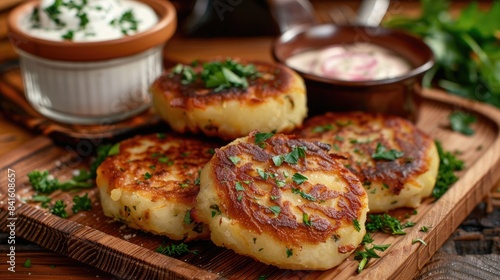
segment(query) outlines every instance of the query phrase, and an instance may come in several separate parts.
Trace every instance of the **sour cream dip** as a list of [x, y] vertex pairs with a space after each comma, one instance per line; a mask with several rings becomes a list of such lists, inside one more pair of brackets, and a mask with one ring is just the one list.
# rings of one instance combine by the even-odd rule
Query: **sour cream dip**
[[354, 43], [356, 44], [335, 45], [320, 49], [305, 51], [294, 55], [286, 60], [286, 64], [290, 67], [302, 72], [333, 79], [352, 81], [362, 81], [387, 79], [400, 76], [411, 70], [411, 65], [403, 58], [390, 50], [374, 44], [368, 43]]
[[155, 25], [158, 21], [158, 17], [152, 8], [145, 4], [138, 1], [130, 0], [41, 0], [40, 5], [34, 8], [32, 12], [21, 18], [19, 24], [20, 29], [30, 35], [38, 38], [55, 41], [91, 42], [117, 39], [144, 31]]

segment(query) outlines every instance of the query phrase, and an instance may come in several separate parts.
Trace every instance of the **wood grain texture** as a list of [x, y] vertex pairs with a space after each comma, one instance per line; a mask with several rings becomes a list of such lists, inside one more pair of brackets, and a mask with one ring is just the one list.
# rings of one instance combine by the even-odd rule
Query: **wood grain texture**
[[[215, 246], [209, 241], [192, 242], [189, 247], [199, 253], [184, 255], [178, 258], [172, 258], [153, 252], [159, 245], [172, 243], [165, 238], [132, 230], [103, 216], [96, 188], [73, 193], [57, 191], [50, 196], [54, 199], [64, 199], [69, 206], [74, 195], [88, 193], [93, 202], [91, 211], [72, 214], [68, 205], [69, 219], [62, 219], [50, 214], [37, 204], [20, 202], [33, 194], [25, 175], [32, 170], [46, 170], [62, 181], [70, 178], [73, 171], [81, 167], [87, 167], [91, 158], [68, 146], [56, 146], [50, 139], [40, 136], [18, 149], [0, 157], [1, 176], [0, 180], [2, 209], [6, 209], [6, 168], [16, 169], [17, 179], [16, 193], [18, 197], [18, 235], [41, 246], [88, 264], [121, 278], [132, 279], [150, 279], [163, 277], [186, 279], [215, 279], [219, 278], [240, 279], [244, 277], [253, 280], [265, 274], [270, 279], [356, 279], [385, 279], [389, 278], [408, 279], [413, 278], [490, 190], [492, 185], [500, 176], [500, 113], [494, 108], [435, 91], [427, 91], [418, 126], [434, 138], [439, 139], [447, 150], [457, 150], [461, 152], [459, 157], [466, 162], [466, 169], [461, 173], [459, 181], [437, 203], [428, 198], [409, 219], [417, 225], [408, 229], [406, 236], [394, 236], [378, 233], [374, 234], [375, 244], [391, 244], [390, 248], [381, 254], [381, 259], [372, 260], [361, 274], [356, 274], [357, 262], [351, 256], [338, 267], [327, 271], [302, 271], [280, 270]], [[467, 137], [452, 131], [448, 128], [447, 115], [457, 109], [469, 111], [479, 119], [473, 126], [476, 132], [474, 136]], [[5, 227], [7, 211], [0, 211], [0, 229]], [[411, 244], [414, 238], [422, 238], [429, 245]], [[393, 213], [400, 217], [412, 212], [404, 209]], [[419, 228], [425, 225], [431, 229], [426, 233], [419, 232]]]
[[[500, 279], [500, 255], [496, 254], [484, 255], [468, 255], [464, 256], [458, 255], [454, 255], [443, 253], [437, 253], [419, 275], [415, 280], [436, 279], [453, 279], [460, 280], [483, 279]], [[454, 269], [450, 269], [450, 263], [452, 268]]]

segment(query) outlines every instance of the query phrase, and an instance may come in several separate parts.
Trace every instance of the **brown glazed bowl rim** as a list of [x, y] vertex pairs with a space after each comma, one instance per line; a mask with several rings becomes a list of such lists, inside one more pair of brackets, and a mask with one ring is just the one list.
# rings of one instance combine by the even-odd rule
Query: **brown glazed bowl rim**
[[[286, 31], [273, 41], [272, 48], [272, 57], [278, 62], [287, 65], [286, 59], [292, 55], [306, 50], [310, 50], [333, 45], [354, 43], [356, 36], [372, 39], [383, 36], [395, 37], [400, 43], [404, 41], [412, 46], [412, 48], [417, 48], [424, 54], [418, 56], [421, 61], [418, 65], [414, 65], [410, 71], [402, 75], [393, 78], [361, 81], [353, 81], [336, 79], [319, 76], [290, 67], [301, 75], [305, 79], [322, 83], [350, 87], [360, 87], [379, 86], [397, 83], [403, 81], [416, 77], [424, 73], [434, 66], [435, 60], [432, 49], [421, 39], [403, 31], [376, 26], [344, 25], [327, 24], [301, 25], [290, 29]], [[319, 34], [318, 29], [325, 29], [331, 33], [333, 37], [325, 37], [325, 44], [319, 47], [307, 46], [307, 41]], [[303, 40], [302, 45], [307, 47], [292, 50], [289, 55], [284, 55], [284, 49], [286, 44], [296, 40]], [[332, 43], [326, 43], [330, 41], [335, 41], [334, 35], [340, 32], [347, 32], [352, 33], [352, 40]], [[403, 54], [392, 46], [377, 44], [380, 46], [392, 50], [408, 60], [408, 56]], [[399, 46], [400, 49], [405, 47]]]
[[40, 0], [34, 0], [23, 3], [9, 13], [7, 23], [9, 31], [8, 35], [11, 42], [15, 47], [26, 52], [36, 56], [48, 59], [66, 61], [95, 61], [106, 60], [134, 55], [156, 46], [163, 44], [174, 34], [177, 25], [175, 8], [169, 1], [163, 0], [134, 0], [143, 3], [151, 7], [157, 14], [159, 18], [156, 25], [142, 32], [133, 35], [111, 40], [88, 42], [55, 41], [34, 37], [21, 30], [18, 25], [21, 16], [24, 16], [36, 6], [40, 3]]

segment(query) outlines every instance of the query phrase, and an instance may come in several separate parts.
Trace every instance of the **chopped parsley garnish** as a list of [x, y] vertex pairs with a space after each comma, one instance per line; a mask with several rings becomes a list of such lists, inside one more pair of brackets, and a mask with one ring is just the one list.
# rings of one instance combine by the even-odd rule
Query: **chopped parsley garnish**
[[121, 31], [124, 35], [129, 35], [129, 32], [134, 32], [138, 30], [138, 25], [139, 21], [136, 18], [132, 10], [126, 10], [116, 22], [116, 20], [112, 21], [112, 24], [116, 24], [120, 27]]
[[269, 175], [269, 174], [264, 171], [260, 169], [256, 169], [257, 172], [262, 179], [267, 180], [267, 179]]
[[221, 213], [219, 206], [217, 204], [214, 204], [210, 205], [211, 212], [211, 216], [213, 217], [217, 215], [220, 215]]
[[217, 92], [225, 89], [236, 88], [242, 88], [244, 89], [248, 87], [248, 79], [253, 79], [259, 76], [259, 74], [253, 64], [244, 65], [230, 58], [223, 61], [208, 62], [203, 64], [203, 67], [199, 75], [196, 74], [191, 66], [179, 64], [174, 67], [172, 71], [173, 74], [182, 74], [182, 78], [181, 83], [187, 85], [199, 79], [203, 81], [206, 88], [214, 88], [214, 91]]
[[40, 17], [39, 8], [37, 7], [35, 7], [30, 17], [30, 21], [32, 25], [32, 28], [39, 28], [40, 26]]
[[273, 133], [264, 133], [258, 132], [260, 133], [256, 133], [254, 137], [255, 137], [255, 144], [261, 147], [262, 148], [264, 148], [264, 142], [270, 138], [275, 134]]
[[89, 197], [88, 199], [88, 193], [84, 193], [86, 194], [81, 196], [75, 195], [77, 196], [73, 197], [73, 204], [72, 209], [73, 213], [77, 213], [80, 211], [87, 211], [91, 209], [91, 201]]
[[188, 225], [192, 223], [191, 212], [190, 210], [187, 210], [184, 216], [184, 224], [187, 224]]
[[147, 171], [144, 175], [144, 177], [146, 180], [151, 178], [153, 176], [148, 172]]
[[299, 185], [303, 183], [309, 179], [305, 176], [299, 173], [295, 173], [292, 177], [292, 179], [295, 183]]
[[293, 254], [293, 249], [287, 247], [286, 250], [286, 252], [287, 258], [291, 257]]
[[428, 229], [430, 229], [426, 226], [422, 226], [420, 229], [421, 232], [428, 232]]
[[389, 248], [390, 244], [378, 245], [373, 244], [371, 247], [367, 248], [366, 244], [365, 247], [365, 251], [357, 251], [356, 250], [354, 259], [359, 261], [357, 272], [360, 273], [366, 266], [368, 262], [371, 258], [380, 258], [380, 256], [374, 251], [380, 251], [382, 252]]
[[322, 126], [317, 126], [312, 129], [312, 132], [317, 133], [319, 133], [333, 130], [335, 127], [331, 124], [327, 124]]
[[207, 88], [215, 88], [214, 91], [220, 91], [224, 89], [235, 88], [248, 88], [248, 82], [247, 78], [255, 78], [258, 76], [258, 72], [253, 64], [243, 65], [229, 58], [224, 61], [220, 62], [203, 63], [203, 69], [201, 73], [201, 79], [204, 81]]
[[63, 200], [57, 200], [50, 210], [51, 213], [58, 216], [62, 218], [67, 218], [68, 216], [68, 214], [65, 208], [66, 208], [67, 205], [65, 204]]
[[305, 158], [306, 154], [305, 149], [306, 151], [306, 147], [301, 146], [299, 147], [294, 147], [292, 151], [284, 156], [284, 161], [291, 164], [297, 164], [300, 158]]
[[312, 226], [312, 222], [310, 221], [309, 216], [308, 214], [304, 212], [303, 215], [303, 220], [304, 224], [308, 226]]
[[292, 188], [292, 193], [297, 194], [298, 194], [303, 198], [310, 201], [316, 201], [316, 198], [313, 196], [309, 194], [305, 193], [301, 190], [297, 188]]
[[372, 237], [371, 237], [369, 233], [367, 233], [363, 236], [362, 243], [363, 244], [368, 244], [373, 242], [374, 241]]
[[461, 111], [455, 111], [451, 113], [450, 113], [448, 117], [450, 124], [452, 130], [461, 133], [461, 134], [469, 136], [474, 134], [474, 130], [469, 126], [473, 123], [476, 122], [476, 118], [472, 115]]
[[72, 189], [85, 188], [89, 188], [94, 186], [92, 182], [90, 182], [91, 176], [89, 172], [83, 169], [79, 171], [79, 175], [73, 176], [73, 178], [67, 181], [61, 183], [57, 178], [53, 178], [49, 175], [48, 171], [41, 172], [36, 170], [29, 173], [28, 174], [29, 181], [36, 192], [39, 193], [49, 194], [59, 189], [66, 191]]
[[281, 207], [279, 206], [271, 206], [270, 205], [269, 210], [272, 212], [277, 216], [279, 215], [281, 211]]
[[283, 155], [276, 155], [278, 156], [273, 156], [272, 159], [274, 164], [279, 167], [283, 163], [284, 159]]
[[108, 152], [107, 156], [110, 156], [119, 154], [120, 150], [120, 143], [117, 143], [113, 145]]
[[277, 180], [277, 178], [275, 181], [278, 187], [284, 187], [286, 184], [286, 182], [281, 180]]
[[401, 223], [398, 219], [393, 217], [386, 213], [382, 214], [369, 214], [368, 219], [369, 221], [365, 223], [366, 229], [371, 232], [376, 232], [376, 231], [393, 234], [394, 235], [404, 235], [407, 233], [403, 230], [404, 228], [414, 226], [414, 223], [408, 222], [403, 225]]
[[416, 238], [418, 239], [413, 239], [412, 242], [412, 244], [414, 244], [418, 242], [422, 243], [423, 245], [427, 245], [427, 243], [423, 240], [420, 238]]
[[361, 227], [358, 220], [356, 219], [353, 220], [353, 225], [355, 229], [355, 230], [359, 232], [361, 229]]
[[164, 133], [157, 133], [156, 135], [158, 139], [166, 139], [166, 134]]
[[173, 69], [171, 73], [172, 75], [175, 74], [181, 74], [181, 84], [186, 85], [191, 83], [195, 81], [197, 77], [197, 76], [192, 67], [180, 64], [177, 64]]
[[44, 9], [44, 10], [49, 17], [56, 25], [60, 27], [64, 27], [65, 25], [66, 24], [62, 23], [58, 17], [59, 14], [61, 14], [61, 12], [59, 9], [59, 8], [63, 3], [63, 1], [61, 0], [55, 0], [52, 5], [49, 6]]
[[28, 258], [28, 260], [27, 258], [23, 266], [26, 268], [31, 268], [31, 259]]
[[244, 191], [245, 189], [241, 183], [240, 182], [236, 182], [235, 187], [236, 190], [239, 191]]
[[119, 143], [117, 143], [113, 145], [111, 144], [107, 144], [101, 145], [97, 147], [97, 153], [96, 157], [92, 163], [90, 167], [90, 173], [92, 178], [96, 178], [96, 171], [100, 164], [105, 160], [107, 156], [110, 156], [115, 155], [119, 153], [119, 147], [120, 147]]
[[239, 157], [235, 156], [230, 156], [229, 158], [231, 162], [235, 165], [237, 165], [241, 160]]
[[436, 140], [435, 143], [438, 151], [439, 159], [439, 164], [438, 173], [435, 185], [432, 194], [436, 200], [440, 198], [450, 187], [454, 183], [459, 179], [455, 174], [456, 171], [461, 171], [464, 167], [464, 162], [458, 159], [451, 153], [443, 150], [442, 146], [440, 142]]
[[189, 249], [188, 245], [185, 243], [182, 243], [178, 244], [172, 244], [165, 246], [160, 245], [155, 251], [161, 254], [169, 256], [180, 256], [184, 254], [189, 253], [197, 254], [197, 251], [193, 251]]
[[29, 200], [32, 202], [40, 202], [42, 208], [48, 208], [49, 206], [50, 201], [51, 203], [51, 198], [45, 195], [35, 195]]
[[373, 159], [384, 160], [395, 160], [403, 156], [404, 154], [403, 152], [392, 149], [388, 151], [386, 147], [384, 147], [381, 143], [377, 143], [376, 149], [372, 156]]

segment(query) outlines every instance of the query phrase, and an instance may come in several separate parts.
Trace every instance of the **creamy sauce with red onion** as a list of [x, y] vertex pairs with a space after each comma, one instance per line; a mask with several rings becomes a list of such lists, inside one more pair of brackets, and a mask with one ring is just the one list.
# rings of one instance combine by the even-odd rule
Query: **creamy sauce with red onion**
[[308, 73], [323, 77], [341, 80], [355, 81], [379, 80], [392, 78], [400, 76], [411, 70], [411, 66], [408, 61], [392, 51], [374, 44], [366, 43], [359, 43], [355, 44], [337, 45], [320, 49], [302, 52], [292, 56], [286, 60], [286, 64], [290, 67], [305, 73]]
[[32, 36], [48, 40], [59, 41], [67, 40], [77, 42], [85, 42], [102, 41], [116, 39], [135, 34], [146, 30], [155, 25], [158, 21], [158, 17], [153, 9], [142, 2], [130, 0], [64, 0], [60, 1], [52, 0], [42, 0], [38, 6], [20, 19], [19, 23], [21, 30]]

